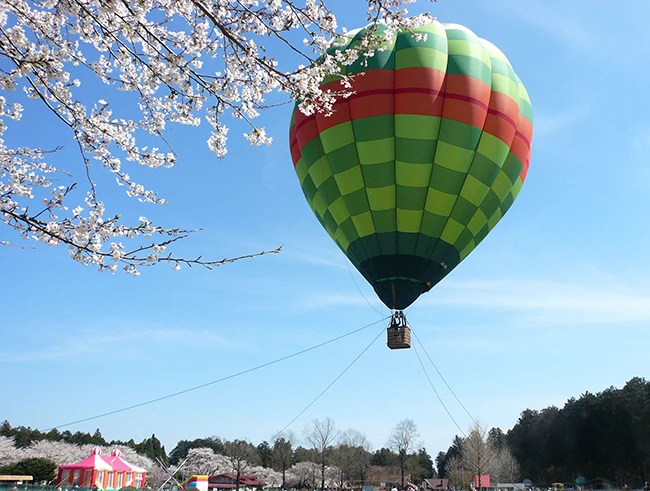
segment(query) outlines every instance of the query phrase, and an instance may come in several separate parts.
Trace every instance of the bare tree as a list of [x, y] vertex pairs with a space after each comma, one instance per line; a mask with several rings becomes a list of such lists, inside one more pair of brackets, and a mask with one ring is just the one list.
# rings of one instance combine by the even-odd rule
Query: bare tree
[[516, 482], [521, 474], [519, 463], [507, 446], [498, 451], [493, 468], [493, 473], [498, 482]]
[[401, 484], [404, 488], [405, 480], [405, 470], [406, 462], [410, 456], [409, 453], [416, 447], [416, 439], [420, 436], [416, 425], [412, 419], [404, 419], [393, 429], [388, 441], [388, 447], [397, 454], [400, 466], [401, 476]]
[[275, 465], [282, 471], [282, 489], [285, 489], [286, 483], [286, 470], [290, 468], [293, 462], [293, 446], [295, 445], [296, 437], [292, 432], [286, 432], [283, 436], [277, 435], [274, 440], [273, 451], [273, 458]]
[[236, 490], [239, 491], [240, 477], [250, 466], [254, 465], [258, 456], [256, 449], [251, 443], [245, 440], [233, 440], [235, 441], [225, 443], [225, 451], [233, 471], [236, 475]]
[[[340, 488], [343, 488], [346, 482], [350, 482], [358, 479], [358, 469], [360, 461], [364, 460], [363, 442], [367, 442], [367, 438], [360, 432], [354, 429], [350, 429], [341, 434], [339, 444], [334, 450], [334, 461], [337, 467], [337, 481]], [[370, 454], [367, 451], [365, 458], [369, 466]]]
[[350, 481], [353, 473], [353, 458], [352, 454], [353, 450], [351, 446], [346, 442], [342, 440], [337, 447], [333, 449], [333, 461], [337, 468], [337, 474], [336, 478], [337, 486], [341, 489], [345, 488], [345, 483]]
[[351, 478], [355, 478], [363, 486], [368, 476], [368, 472], [370, 465], [372, 446], [365, 434], [357, 430], [349, 429], [344, 434], [341, 441], [348, 445], [350, 452], [350, 461], [352, 469], [352, 474]]
[[468, 481], [466, 478], [465, 471], [459, 456], [453, 456], [447, 463], [445, 467], [446, 471], [446, 476], [451, 486], [456, 489], [464, 489], [468, 485]]
[[474, 475], [478, 476], [478, 489], [484, 488], [481, 476], [492, 472], [497, 455], [497, 451], [492, 444], [488, 443], [485, 430], [476, 423], [471, 429], [468, 435], [463, 441], [461, 448], [461, 462], [465, 470], [469, 471]]
[[333, 420], [329, 417], [321, 421], [315, 419], [305, 427], [305, 438], [308, 443], [316, 453], [321, 475], [321, 491], [325, 489], [325, 474], [326, 468], [331, 458], [333, 447], [337, 434]]

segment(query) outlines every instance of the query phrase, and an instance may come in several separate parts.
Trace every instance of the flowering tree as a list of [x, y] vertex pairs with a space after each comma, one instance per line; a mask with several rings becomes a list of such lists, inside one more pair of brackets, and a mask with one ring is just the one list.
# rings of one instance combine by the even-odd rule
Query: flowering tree
[[3, 466], [16, 463], [25, 457], [22, 449], [17, 449], [14, 445], [14, 438], [10, 437], [0, 436], [0, 466]]
[[311, 488], [316, 489], [316, 476], [318, 472], [318, 465], [317, 463], [305, 461], [306, 462], [300, 462], [291, 467], [291, 468], [286, 474], [286, 486], [299, 489]]
[[[48, 459], [60, 466], [81, 460], [90, 455], [94, 445], [79, 445], [58, 441], [40, 441], [23, 448], [16, 448], [13, 438], [0, 436], [0, 467], [17, 463], [26, 459]], [[229, 457], [215, 453], [211, 448], [196, 448], [189, 451], [187, 460], [178, 474], [187, 477], [193, 474], [209, 475], [230, 472], [232, 471], [232, 463]], [[166, 481], [170, 475], [156, 463], [146, 456], [139, 454], [129, 447], [120, 445], [116, 446], [99, 447], [102, 455], [111, 455], [113, 448], [120, 449], [122, 458], [131, 463], [147, 470], [147, 481], [151, 486], [158, 487]], [[282, 474], [269, 468], [255, 466], [248, 468], [248, 472], [256, 476], [259, 480], [276, 488], [282, 481]]]
[[230, 469], [229, 461], [227, 457], [223, 455], [215, 454], [213, 450], [209, 448], [194, 448], [189, 450], [186, 463], [183, 466], [180, 473], [183, 476], [188, 477], [195, 474], [202, 475], [209, 475], [228, 472]]
[[160, 489], [166, 484], [170, 481], [172, 481], [172, 477], [171, 472], [163, 468], [159, 465], [157, 465], [147, 471], [146, 479], [146, 483], [148, 487], [155, 489]]
[[[250, 129], [243, 135], [254, 145], [271, 144], [271, 138], [254, 121], [270, 93], [277, 90], [299, 101], [303, 113], [330, 112], [335, 98], [346, 95], [350, 80], [340, 74], [340, 67], [356, 60], [361, 54], [372, 55], [377, 40], [372, 31], [352, 49], [324, 52], [345, 34], [334, 14], [319, 0], [251, 0], [0, 0], [0, 219], [17, 236], [55, 246], [66, 246], [73, 260], [113, 272], [121, 267], [130, 274], [138, 275], [138, 267], [166, 261], [178, 269], [182, 263], [212, 267], [241, 258], [210, 260], [177, 257], [167, 247], [192, 231], [179, 228], [164, 228], [141, 216], [134, 224], [128, 220], [129, 210], [108, 214], [95, 185], [99, 169], [111, 173], [127, 195], [143, 202], [165, 204], [165, 199], [128, 175], [133, 163], [152, 168], [173, 167], [178, 157], [164, 135], [171, 123], [198, 126], [203, 120], [212, 128], [207, 144], [219, 159], [225, 157], [228, 131], [225, 114], [246, 121]], [[53, 164], [58, 149], [10, 145], [7, 128], [27, 111], [44, 111], [51, 113], [78, 148], [78, 162], [63, 167]], [[393, 35], [400, 28], [414, 28], [430, 18], [426, 16], [407, 18], [403, 5], [416, 0], [367, 0], [370, 25], [388, 24], [387, 35]], [[303, 66], [282, 68], [263, 45], [280, 46], [302, 59]], [[322, 91], [319, 86], [324, 77], [341, 77], [341, 91]], [[105, 87], [116, 99], [108, 101], [83, 87], [94, 84]], [[77, 180], [81, 174], [84, 184], [80, 187]], [[304, 36], [304, 44], [295, 42]]]
[[275, 488], [281, 487], [283, 477], [282, 473], [269, 468], [264, 467], [260, 466], [252, 466], [247, 470], [247, 474], [255, 476], [259, 481], [264, 483], [267, 485], [264, 487]]
[[[92, 444], [80, 445], [73, 444], [60, 441], [51, 441], [43, 440], [34, 443], [23, 449], [24, 457], [35, 458], [45, 458], [53, 461], [59, 465], [69, 464], [83, 459], [91, 455], [92, 449], [98, 446]], [[114, 449], [120, 450], [122, 458], [130, 463], [143, 468], [149, 471], [159, 465], [146, 456], [139, 454], [130, 447], [122, 445], [113, 445], [109, 446], [99, 446], [100, 451], [102, 456], [111, 456]]]
[[[0, 436], [0, 466], [9, 464], [13, 464], [26, 459], [47, 459], [58, 465], [69, 464], [83, 459], [89, 456], [96, 445], [80, 445], [58, 441], [41, 440], [25, 447], [19, 448], [14, 447], [14, 439]], [[160, 467], [149, 458], [136, 452], [132, 448], [121, 445], [99, 447], [102, 455], [110, 456], [115, 448], [120, 450], [122, 458], [130, 463], [143, 468], [150, 472]]]
[[[21, 449], [26, 457], [37, 457], [49, 459], [59, 465], [69, 464], [83, 459], [90, 456], [93, 446], [86, 447], [59, 441], [53, 441], [43, 440], [35, 442], [25, 448]], [[111, 455], [109, 449], [102, 450], [102, 455]]]

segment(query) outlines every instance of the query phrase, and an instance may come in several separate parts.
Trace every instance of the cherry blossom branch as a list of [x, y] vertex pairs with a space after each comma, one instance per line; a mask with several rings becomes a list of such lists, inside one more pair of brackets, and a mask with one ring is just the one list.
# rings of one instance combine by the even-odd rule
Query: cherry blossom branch
[[[139, 216], [128, 208], [108, 219], [93, 178], [103, 167], [92, 168], [93, 161], [99, 161], [129, 196], [146, 203], [166, 204], [155, 192], [132, 180], [124, 164], [135, 164], [153, 168], [174, 166], [179, 158], [164, 135], [169, 123], [197, 126], [205, 119], [211, 127], [207, 145], [219, 159], [227, 154], [228, 128], [223, 117], [227, 114], [247, 122], [251, 130], [243, 135], [254, 145], [270, 144], [273, 140], [254, 122], [260, 111], [272, 105], [265, 100], [270, 93], [280, 92], [297, 101], [303, 113], [330, 113], [337, 98], [350, 96], [351, 78], [342, 74], [342, 67], [374, 52], [392, 33], [418, 25], [419, 19], [406, 17], [405, 5], [414, 0], [367, 0], [370, 25], [352, 49], [327, 50], [346, 34], [338, 25], [334, 15], [321, 0], [174, 0], [162, 3], [156, 0], [0, 0], [0, 76], [0, 222], [23, 239], [66, 246], [73, 260], [114, 272], [120, 264], [129, 274], [138, 274], [138, 268], [163, 262], [211, 267], [245, 258], [280, 252], [280, 248], [218, 261], [177, 257], [166, 249], [195, 231], [161, 227], [140, 216], [138, 226], [125, 225], [129, 217]], [[21, 118], [26, 96], [31, 110], [37, 101], [69, 130], [79, 149], [80, 165], [62, 171], [58, 164], [62, 159], [38, 148], [12, 148], [5, 135], [8, 124]], [[95, 100], [88, 91], [77, 90], [88, 75], [138, 101], [136, 105]], [[280, 48], [309, 65], [285, 69], [263, 46], [270, 39], [278, 39]], [[81, 203], [74, 176], [83, 171], [87, 183], [86, 196]], [[163, 143], [163, 151], [138, 144], [147, 133]], [[340, 78], [341, 90], [322, 90], [321, 84], [326, 77]], [[304, 47], [289, 41], [295, 32], [304, 33]], [[165, 236], [149, 244], [149, 236]], [[378, 36], [378, 23], [387, 25]], [[45, 203], [32, 212], [34, 202]]]

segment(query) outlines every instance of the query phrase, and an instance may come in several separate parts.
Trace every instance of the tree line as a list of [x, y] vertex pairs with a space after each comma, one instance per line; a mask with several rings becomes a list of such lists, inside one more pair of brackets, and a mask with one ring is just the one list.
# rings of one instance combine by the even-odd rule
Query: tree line
[[[14, 447], [21, 448], [45, 440], [80, 445], [125, 445], [154, 461], [180, 468], [184, 463], [188, 463], [179, 474], [215, 474], [225, 466], [238, 476], [245, 473], [256, 465], [280, 473], [282, 488], [286, 487], [287, 473], [292, 470], [292, 483], [300, 488], [325, 489], [335, 482], [340, 486], [351, 483], [362, 485], [369, 480], [374, 468], [389, 468], [390, 473], [398, 474], [403, 486], [409, 480], [417, 482], [436, 475], [432, 458], [419, 441], [419, 433], [414, 422], [409, 419], [401, 421], [392, 431], [385, 447], [374, 451], [366, 435], [354, 429], [339, 431], [331, 417], [320, 420], [316, 419], [306, 425], [300, 438], [290, 431], [279, 434], [270, 442], [264, 441], [256, 445], [244, 439], [226, 440], [216, 436], [179, 441], [168, 455], [155, 434], [138, 444], [132, 439], [127, 442], [112, 440], [109, 444], [98, 429], [92, 434], [88, 433], [53, 430], [46, 432], [22, 426], [14, 427], [6, 420], [0, 426], [0, 436], [12, 438]], [[5, 473], [16, 473], [36, 475], [50, 481], [56, 465], [43, 459], [27, 459], [1, 468]]]
[[562, 408], [552, 406], [539, 411], [528, 409], [522, 412], [518, 421], [507, 434], [507, 442], [526, 474], [534, 480], [545, 483], [553, 481], [574, 482], [580, 476], [589, 479], [598, 477], [609, 480], [621, 487], [627, 485], [638, 488], [646, 481], [650, 481], [650, 382], [636, 376], [628, 381], [622, 389], [612, 387], [595, 394], [586, 392], [578, 398], [570, 398]]
[[474, 427], [467, 436], [456, 436], [448, 450], [437, 455], [436, 462], [438, 474], [465, 489], [471, 476], [478, 474], [490, 474], [492, 478], [502, 482], [529, 477], [537, 486], [548, 486], [556, 482], [574, 485], [579, 477], [585, 479], [587, 486], [596, 479], [608, 480], [620, 489], [625, 487], [640, 488], [650, 477], [650, 382], [636, 376], [628, 381], [622, 389], [612, 387], [595, 394], [586, 392], [578, 398], [570, 398], [562, 408], [552, 406], [539, 410], [525, 409], [516, 423], [506, 434], [497, 427], [485, 432], [478, 426]]
[[[415, 423], [409, 419], [401, 421], [392, 431], [385, 447], [374, 451], [366, 435], [354, 429], [339, 432], [330, 417], [322, 420], [316, 419], [306, 425], [300, 439], [294, 432], [286, 432], [278, 435], [270, 442], [264, 441], [256, 445], [246, 440], [227, 441], [218, 437], [200, 438], [193, 440], [181, 440], [170, 453], [169, 462], [173, 465], [181, 465], [185, 459], [193, 457], [192, 452], [198, 449], [210, 449], [214, 454], [226, 456], [237, 474], [246, 470], [247, 466], [257, 465], [274, 470], [282, 474], [282, 487], [285, 488], [287, 471], [300, 463], [311, 463], [310, 474], [306, 473], [302, 484], [321, 489], [326, 488], [326, 480], [332, 480], [331, 471], [336, 473], [334, 480], [341, 486], [352, 483], [362, 484], [369, 481], [373, 466], [397, 469], [403, 486], [407, 479], [417, 482], [437, 475], [430, 454], [418, 443], [419, 434]], [[211, 473], [206, 466], [205, 473]]]
[[24, 447], [41, 440], [61, 441], [74, 444], [123, 445], [166, 465], [178, 466], [194, 451], [194, 458], [204, 455], [205, 474], [216, 468], [211, 456], [221, 456], [229, 460], [236, 472], [244, 472], [248, 466], [257, 465], [281, 473], [283, 486], [287, 471], [303, 463], [311, 463], [300, 480], [314, 488], [325, 488], [326, 473], [336, 472], [334, 479], [329, 473], [327, 479], [341, 483], [366, 483], [377, 468], [392, 468], [403, 485], [408, 480], [416, 482], [432, 477], [446, 478], [459, 489], [469, 489], [474, 476], [489, 474], [494, 482], [516, 482], [527, 477], [540, 487], [556, 482], [573, 483], [581, 476], [588, 481], [596, 478], [607, 479], [622, 488], [626, 485], [637, 488], [650, 478], [650, 382], [637, 377], [628, 381], [622, 389], [612, 387], [595, 394], [587, 392], [578, 398], [570, 398], [562, 408], [553, 406], [540, 410], [525, 409], [514, 427], [505, 432], [498, 428], [484, 429], [477, 423], [461, 436], [456, 435], [447, 451], [438, 452], [434, 463], [430, 455], [420, 442], [417, 428], [413, 420], [403, 420], [394, 427], [384, 447], [374, 450], [364, 433], [351, 429], [339, 432], [330, 418], [315, 420], [306, 425], [300, 437], [292, 432], [279, 433], [274, 439], [255, 444], [246, 440], [225, 440], [216, 436], [179, 441], [168, 455], [155, 434], [139, 443], [114, 440], [108, 443], [98, 429], [92, 434], [88, 433], [52, 430], [45, 432], [21, 426], [13, 428], [7, 420], [0, 425], [0, 436], [11, 437], [16, 447]]
[[80, 445], [90, 444], [103, 446], [116, 445], [122, 445], [130, 447], [138, 453], [146, 456], [155, 461], [159, 459], [166, 465], [169, 463], [167, 453], [164, 446], [154, 434], [149, 438], [145, 438], [142, 442], [137, 443], [132, 439], [126, 442], [118, 440], [114, 440], [108, 441], [103, 437], [99, 428], [92, 434], [87, 432], [82, 432], [78, 431], [73, 433], [68, 430], [61, 432], [55, 428], [45, 432], [29, 427], [22, 426], [12, 427], [9, 421], [5, 420], [0, 425], [0, 436], [4, 436], [9, 438], [13, 438], [15, 447], [19, 448], [26, 447], [35, 442], [46, 440], [47, 441], [57, 441]]

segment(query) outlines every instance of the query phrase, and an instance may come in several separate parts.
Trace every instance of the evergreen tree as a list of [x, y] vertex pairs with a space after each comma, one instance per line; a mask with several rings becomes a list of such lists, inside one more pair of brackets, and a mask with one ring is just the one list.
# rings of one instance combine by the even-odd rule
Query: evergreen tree
[[55, 470], [57, 467], [56, 463], [48, 459], [40, 458], [27, 458], [16, 463], [0, 467], [0, 475], [5, 474], [27, 476], [32, 476], [35, 484], [43, 482], [50, 483], [55, 477]]
[[107, 444], [106, 440], [103, 437], [99, 428], [97, 428], [91, 438], [91, 444], [106, 446]]
[[381, 449], [375, 451], [372, 456], [371, 461], [371, 465], [382, 466], [382, 467], [395, 465], [397, 462], [397, 457], [395, 453], [391, 450], [387, 448], [382, 447]]
[[0, 425], [0, 436], [9, 437], [13, 436], [11, 432], [12, 428], [8, 420], [4, 420]]
[[262, 467], [270, 468], [272, 464], [273, 458], [273, 449], [266, 440], [264, 441], [257, 446], [258, 456], [260, 463]]

